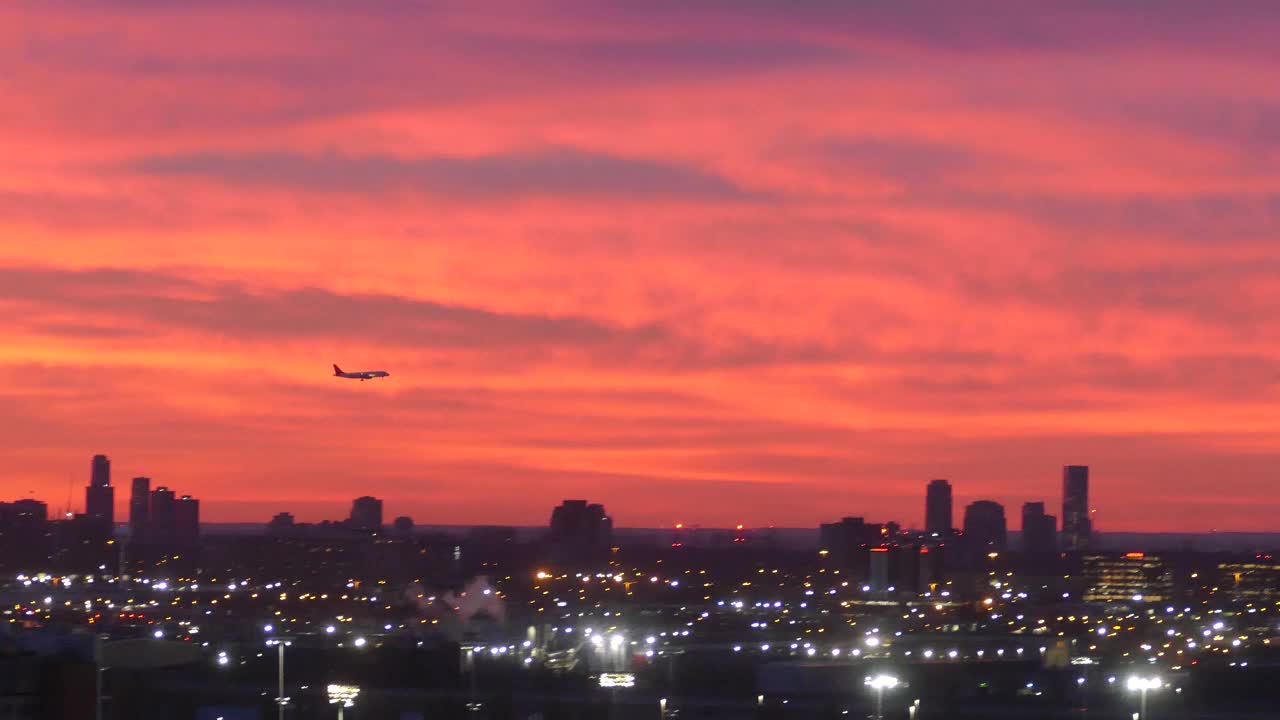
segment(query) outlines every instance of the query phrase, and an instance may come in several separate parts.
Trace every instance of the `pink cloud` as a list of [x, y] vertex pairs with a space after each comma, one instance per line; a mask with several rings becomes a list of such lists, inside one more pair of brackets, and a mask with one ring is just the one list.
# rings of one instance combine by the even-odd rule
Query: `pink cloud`
[[[409, 9], [403, 4], [85, 2], [0, 8], [0, 61], [13, 70], [0, 82], [0, 313], [0, 422], [18, 429], [0, 438], [10, 465], [0, 483], [57, 498], [93, 451], [203, 496], [210, 519], [261, 520], [292, 502], [337, 513], [357, 483], [416, 517], [540, 523], [562, 494], [604, 499], [625, 525], [666, 522], [676, 506], [689, 522], [812, 524], [847, 512], [917, 521], [926, 480], [950, 476], [961, 497], [1057, 501], [1057, 468], [1070, 461], [1093, 464], [1100, 515], [1112, 529], [1203, 528], [1206, 497], [1239, 529], [1267, 528], [1275, 508], [1268, 488], [1280, 352], [1275, 323], [1280, 141], [1270, 4], [1166, 3], [1160, 17], [1115, 3], [854, 5], [814, 2], [781, 14], [771, 3], [584, 3]], [[334, 360], [390, 368], [394, 379], [379, 386], [334, 386], [326, 371]]]

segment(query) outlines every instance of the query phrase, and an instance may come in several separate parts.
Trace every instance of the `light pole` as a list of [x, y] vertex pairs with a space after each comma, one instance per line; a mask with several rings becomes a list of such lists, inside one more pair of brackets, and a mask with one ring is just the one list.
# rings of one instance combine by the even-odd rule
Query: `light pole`
[[875, 689], [877, 693], [876, 709], [875, 720], [883, 720], [882, 708], [883, 704], [883, 694], [886, 689], [892, 689], [898, 686], [899, 680], [894, 676], [882, 674], [872, 677], [865, 678], [865, 684]]
[[354, 706], [354, 701], [360, 691], [360, 687], [354, 686], [332, 684], [327, 685], [327, 692], [329, 703], [338, 705], [338, 720], [344, 720], [344, 708]]
[[266, 644], [269, 646], [275, 646], [278, 650], [278, 672], [277, 676], [278, 684], [278, 692], [276, 700], [278, 707], [278, 716], [279, 720], [284, 720], [285, 709], [290, 699], [284, 695], [285, 688], [284, 683], [284, 648], [292, 644], [292, 638], [282, 637], [267, 639]]
[[1140, 720], [1148, 720], [1147, 707], [1147, 693], [1151, 690], [1159, 690], [1162, 686], [1162, 682], [1160, 678], [1155, 676], [1146, 677], [1132, 676], [1127, 681], [1127, 688], [1131, 691], [1136, 691], [1140, 693], [1140, 711], [1137, 717]]

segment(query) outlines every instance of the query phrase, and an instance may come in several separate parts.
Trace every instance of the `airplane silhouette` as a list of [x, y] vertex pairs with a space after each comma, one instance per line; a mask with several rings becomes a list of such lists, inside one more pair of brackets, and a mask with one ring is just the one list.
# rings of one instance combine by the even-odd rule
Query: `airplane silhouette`
[[340, 367], [335, 364], [333, 366], [334, 372], [334, 376], [350, 379], [358, 379], [362, 381], [369, 379], [387, 377], [391, 376], [389, 372], [379, 370], [371, 371], [343, 372]]

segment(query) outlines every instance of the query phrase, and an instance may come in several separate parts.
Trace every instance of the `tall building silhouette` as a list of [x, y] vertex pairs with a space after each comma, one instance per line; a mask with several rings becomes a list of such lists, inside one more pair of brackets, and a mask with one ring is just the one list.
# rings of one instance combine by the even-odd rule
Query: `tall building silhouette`
[[53, 542], [48, 515], [48, 508], [45, 503], [31, 499], [21, 499], [10, 503], [0, 501], [0, 570], [7, 572], [29, 570], [36, 567], [48, 566], [53, 547]]
[[152, 491], [150, 505], [150, 520], [147, 532], [148, 540], [159, 545], [166, 545], [173, 542], [175, 518], [175, 493], [167, 487], [161, 486]]
[[935, 479], [928, 484], [926, 500], [925, 529], [927, 533], [943, 536], [950, 535], [953, 529], [953, 512], [952, 489], [950, 483], [944, 479]]
[[1092, 534], [1092, 524], [1089, 515], [1088, 495], [1089, 491], [1089, 466], [1065, 466], [1063, 472], [1063, 492], [1062, 533], [1063, 549], [1068, 552], [1079, 552], [1089, 548]]
[[173, 538], [176, 545], [186, 548], [191, 548], [197, 544], [199, 539], [199, 500], [189, 495], [183, 495], [174, 502], [173, 519]]
[[585, 500], [566, 500], [552, 511], [549, 540], [552, 562], [575, 564], [598, 562], [607, 559], [612, 542], [612, 522], [601, 504], [590, 504]]
[[353, 501], [348, 523], [351, 528], [370, 532], [378, 532], [382, 530], [383, 524], [383, 504], [382, 500], [369, 496], [362, 496]]
[[996, 502], [988, 500], [979, 500], [967, 505], [964, 516], [964, 532], [967, 544], [976, 550], [984, 548], [1004, 549], [1007, 539], [1007, 524], [1003, 506]]
[[144, 477], [134, 477], [132, 481], [129, 508], [129, 533], [131, 538], [135, 540], [139, 539], [144, 535], [150, 519], [150, 478]]
[[296, 527], [296, 522], [292, 513], [286, 512], [279, 512], [268, 522], [268, 533], [275, 534], [286, 533], [292, 530]]
[[130, 536], [127, 549], [129, 569], [174, 577], [195, 571], [199, 561], [199, 500], [190, 495], [177, 496], [175, 492], [166, 486], [160, 486], [149, 492], [150, 479], [145, 477], [133, 478], [130, 505]]
[[1057, 517], [1045, 514], [1045, 504], [1041, 502], [1026, 502], [1022, 509], [1022, 533], [1023, 551], [1028, 560], [1028, 565], [1040, 564], [1057, 555]]
[[108, 533], [114, 525], [114, 489], [110, 484], [110, 460], [104, 455], [94, 455], [92, 463], [90, 484], [86, 487], [85, 515], [103, 526]]
[[[864, 579], [881, 570], [887, 573], [887, 566], [878, 570], [872, 567], [872, 562], [884, 563], [889, 562], [889, 556], [881, 552], [897, 542], [900, 529], [897, 523], [868, 523], [861, 517], [846, 517], [837, 522], [821, 524], [819, 530], [819, 552], [831, 566], [852, 572], [852, 577]], [[888, 582], [875, 586], [877, 590], [883, 590], [888, 586]]]
[[96, 487], [103, 487], [110, 486], [110, 461], [107, 456], [99, 454], [94, 456], [92, 460], [91, 475], [90, 485]]

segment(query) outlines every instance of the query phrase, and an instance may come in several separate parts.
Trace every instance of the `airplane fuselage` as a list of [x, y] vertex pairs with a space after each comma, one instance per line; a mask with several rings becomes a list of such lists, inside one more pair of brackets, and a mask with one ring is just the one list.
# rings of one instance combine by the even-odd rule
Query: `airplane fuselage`
[[389, 377], [390, 373], [386, 371], [367, 371], [345, 372], [335, 365], [334, 368], [334, 376], [349, 379], [357, 379], [362, 381], [370, 379]]
[[379, 371], [369, 371], [365, 372], [359, 372], [343, 373], [341, 377], [352, 379], [364, 380], [385, 377], [389, 375], [387, 372]]

